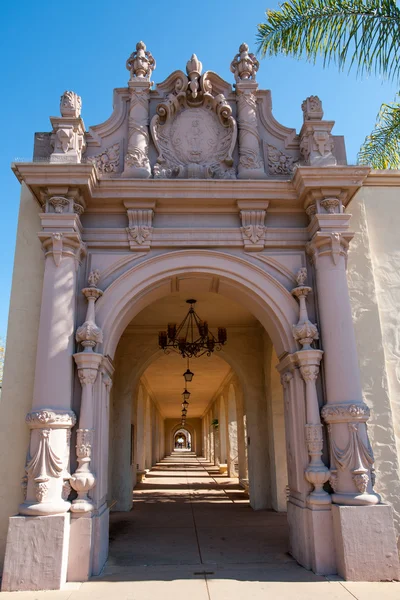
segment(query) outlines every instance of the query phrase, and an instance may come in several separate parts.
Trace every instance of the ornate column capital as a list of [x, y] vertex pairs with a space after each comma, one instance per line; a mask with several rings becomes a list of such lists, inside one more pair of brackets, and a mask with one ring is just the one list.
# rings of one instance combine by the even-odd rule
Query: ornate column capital
[[329, 424], [335, 423], [358, 422], [367, 422], [370, 416], [370, 409], [365, 403], [361, 402], [356, 403], [342, 404], [327, 404], [322, 408], [321, 415], [325, 422]]
[[330, 257], [334, 265], [338, 266], [341, 258], [344, 259], [343, 265], [345, 268], [349, 244], [354, 236], [354, 233], [348, 231], [344, 233], [336, 231], [317, 231], [310, 242], [306, 246], [306, 251], [315, 266], [318, 268], [321, 257]]

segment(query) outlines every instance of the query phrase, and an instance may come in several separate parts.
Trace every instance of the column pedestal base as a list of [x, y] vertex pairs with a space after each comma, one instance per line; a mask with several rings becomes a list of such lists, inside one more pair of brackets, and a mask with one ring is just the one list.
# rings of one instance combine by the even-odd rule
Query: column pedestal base
[[338, 574], [346, 580], [357, 581], [384, 581], [399, 580], [400, 575], [399, 560], [392, 514], [392, 507], [382, 504], [374, 506], [346, 506], [332, 505], [333, 525], [337, 562]]
[[1, 591], [20, 591], [59, 590], [66, 581], [70, 527], [70, 514], [31, 517], [21, 516], [10, 517], [8, 530], [6, 552]]
[[287, 507], [290, 542], [290, 553], [300, 565], [320, 575], [332, 575], [337, 573], [334, 544], [332, 515], [330, 506], [321, 510], [312, 510], [309, 508], [300, 506], [289, 501]]

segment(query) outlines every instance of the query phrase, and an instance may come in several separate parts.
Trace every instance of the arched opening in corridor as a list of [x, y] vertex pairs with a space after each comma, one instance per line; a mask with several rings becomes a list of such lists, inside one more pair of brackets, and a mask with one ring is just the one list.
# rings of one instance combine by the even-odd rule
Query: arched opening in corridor
[[191, 436], [190, 432], [183, 428], [179, 428], [177, 432], [174, 435], [174, 439], [173, 444], [174, 446], [174, 450], [191, 450], [192, 445]]
[[[188, 507], [197, 533], [210, 521], [217, 528], [241, 519], [252, 531], [247, 543], [260, 547], [258, 536], [264, 537], [259, 557], [252, 551], [246, 558], [233, 540], [234, 530], [221, 536], [227, 541], [218, 551], [238, 560], [270, 560], [272, 555], [283, 556], [288, 549], [288, 532], [285, 514], [288, 477], [287, 472], [283, 392], [277, 367], [278, 357], [267, 331], [248, 308], [221, 294], [210, 290], [210, 280], [187, 277], [176, 292], [170, 293], [149, 304], [134, 317], [121, 335], [115, 354], [115, 372], [110, 408], [110, 440], [109, 479], [110, 498], [113, 504], [109, 566], [128, 563], [133, 566], [142, 564], [143, 546], [160, 548], [152, 557], [147, 553], [147, 561], [158, 560], [163, 547], [163, 560], [179, 562], [192, 531], [184, 533]], [[187, 387], [190, 395], [185, 426], [181, 424], [182, 393], [186, 385], [183, 376], [187, 362], [176, 352], [164, 353], [158, 346], [158, 332], [171, 322], [179, 323], [187, 313], [187, 296], [196, 296], [198, 312], [214, 332], [220, 326], [227, 328], [228, 341], [221, 351], [191, 359], [190, 368], [195, 375]], [[182, 549], [175, 554], [160, 540], [161, 530], [173, 526], [174, 534], [183, 536]], [[199, 541], [186, 551], [195, 563], [195, 554], [200, 552], [200, 562], [213, 561], [213, 553], [204, 541]], [[149, 518], [157, 523], [157, 531], [141, 530]], [[178, 455], [177, 450], [190, 449], [195, 456]], [[121, 521], [125, 524], [123, 537], [114, 532], [121, 532]]]

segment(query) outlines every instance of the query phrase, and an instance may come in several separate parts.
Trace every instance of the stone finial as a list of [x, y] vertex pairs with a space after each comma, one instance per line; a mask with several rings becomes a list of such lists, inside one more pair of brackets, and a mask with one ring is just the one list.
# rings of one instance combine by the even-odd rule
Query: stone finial
[[200, 91], [200, 79], [202, 68], [202, 64], [194, 53], [191, 57], [187, 63], [186, 68], [189, 80], [189, 87], [192, 98], [195, 99]]
[[130, 72], [131, 76], [130, 77], [131, 80], [137, 79], [150, 80], [151, 75], [156, 67], [156, 61], [150, 52], [146, 50], [146, 45], [141, 41], [136, 44], [136, 50], [131, 54], [126, 63], [126, 67]]
[[306, 267], [302, 267], [298, 270], [297, 274], [296, 279], [298, 286], [304, 286], [307, 279], [307, 269]]
[[197, 58], [196, 54], [192, 54], [192, 55], [189, 61], [187, 62], [186, 67], [186, 71], [189, 77], [192, 72], [197, 73], [198, 76], [200, 76], [202, 71], [202, 66], [203, 68], [202, 62]]
[[88, 277], [88, 283], [89, 287], [93, 288], [97, 288], [100, 278], [100, 272], [97, 268], [96, 270], [91, 271]]
[[69, 117], [78, 118], [80, 117], [82, 104], [81, 97], [72, 91], [65, 91], [61, 97], [60, 102], [60, 111], [62, 117]]
[[303, 112], [303, 117], [304, 121], [313, 120], [322, 120], [323, 116], [322, 101], [316, 96], [310, 96], [304, 100], [301, 107]]
[[236, 55], [231, 63], [230, 68], [231, 72], [234, 73], [235, 79], [237, 82], [241, 80], [256, 80], [256, 73], [259, 68], [259, 62], [253, 53], [249, 53], [249, 47], [246, 43], [242, 43], [239, 48], [239, 52]]

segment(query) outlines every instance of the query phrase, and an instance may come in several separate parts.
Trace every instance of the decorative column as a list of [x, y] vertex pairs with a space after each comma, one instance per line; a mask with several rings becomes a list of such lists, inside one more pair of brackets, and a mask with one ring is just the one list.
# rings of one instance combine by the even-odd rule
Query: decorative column
[[317, 166], [335, 166], [337, 162], [334, 152], [334, 141], [331, 132], [334, 125], [334, 121], [323, 121], [323, 112], [321, 100], [316, 96], [309, 96], [302, 104], [303, 117], [304, 121], [300, 134], [300, 151], [306, 165]]
[[128, 145], [123, 174], [124, 177], [138, 178], [147, 178], [151, 177], [151, 170], [148, 153], [149, 143], [149, 94], [152, 83], [150, 80], [151, 75], [156, 66], [156, 62], [150, 52], [146, 50], [146, 45], [142, 42], [137, 42], [136, 48], [127, 61], [126, 66], [130, 73], [129, 89], [130, 91], [130, 101], [128, 127]]
[[90, 273], [88, 280], [89, 287], [83, 288], [82, 292], [86, 298], [88, 303], [86, 318], [84, 324], [77, 329], [76, 336], [76, 341], [84, 347], [83, 352], [74, 354], [74, 359], [78, 369], [78, 375], [82, 388], [81, 403], [76, 445], [78, 468], [70, 479], [72, 488], [78, 493], [78, 498], [72, 501], [71, 511], [75, 513], [87, 513], [92, 511], [94, 507], [92, 500], [88, 496], [89, 491], [94, 487], [96, 480], [91, 468], [91, 460], [94, 432], [94, 404], [93, 389], [103, 357], [102, 355], [92, 351], [98, 343], [102, 343], [102, 331], [95, 323], [95, 301], [104, 294], [97, 286], [99, 279], [99, 274], [97, 270]]
[[237, 106], [239, 135], [239, 156], [238, 179], [262, 179], [266, 178], [263, 159], [261, 153], [261, 139], [258, 131], [257, 112], [257, 103], [256, 94], [258, 87], [256, 80], [256, 73], [259, 67], [259, 63], [254, 54], [248, 52], [249, 48], [247, 44], [243, 43], [239, 48], [239, 52], [235, 57], [231, 63], [230, 68], [235, 77], [236, 83]]
[[60, 107], [61, 117], [51, 117], [50, 119], [53, 129], [51, 140], [53, 151], [50, 157], [50, 163], [58, 162], [80, 163], [86, 146], [85, 137], [85, 127], [83, 121], [80, 116], [82, 103], [80, 97], [75, 92], [69, 91], [65, 91], [60, 100]]
[[313, 485], [314, 489], [307, 498], [307, 504], [312, 506], [331, 504], [331, 496], [323, 490], [323, 485], [329, 480], [330, 472], [322, 461], [323, 435], [316, 385], [316, 381], [319, 373], [319, 367], [323, 351], [311, 349], [311, 344], [319, 338], [317, 326], [309, 321], [306, 300], [312, 288], [305, 285], [307, 274], [306, 268], [300, 268], [297, 277], [298, 286], [292, 290], [292, 295], [299, 299], [300, 307], [299, 322], [293, 328], [294, 337], [303, 348], [296, 355], [302, 377], [305, 383], [306, 399], [306, 440], [310, 461], [305, 471], [306, 480]]
[[348, 245], [353, 236], [349, 229], [350, 215], [340, 213], [342, 203], [330, 192], [328, 198], [317, 201], [316, 206], [317, 211], [310, 225], [315, 232], [308, 246], [308, 251], [312, 258], [316, 268], [317, 287], [324, 356], [327, 404], [322, 411], [323, 418], [329, 425], [331, 456], [331, 477], [330, 481], [334, 491], [332, 498], [334, 503], [352, 505], [373, 505], [379, 502], [380, 498], [373, 490], [374, 477], [373, 472], [373, 454], [368, 437], [366, 423], [369, 416], [369, 408], [363, 403], [355, 337], [353, 328], [352, 315], [346, 276], [346, 261]]
[[72, 391], [72, 377], [71, 360], [73, 349], [73, 334], [75, 319], [76, 273], [84, 248], [81, 238], [81, 226], [79, 217], [74, 211], [76, 195], [48, 194], [53, 190], [47, 190], [45, 205], [46, 212], [41, 214], [42, 230], [39, 234], [45, 254], [45, 264], [32, 409], [25, 420], [32, 431], [25, 476], [23, 483], [27, 493], [25, 502], [20, 506], [20, 515], [47, 515], [69, 511], [68, 495], [70, 429], [75, 423], [75, 414], [71, 411]]

